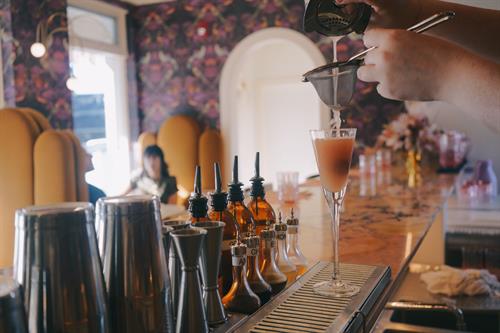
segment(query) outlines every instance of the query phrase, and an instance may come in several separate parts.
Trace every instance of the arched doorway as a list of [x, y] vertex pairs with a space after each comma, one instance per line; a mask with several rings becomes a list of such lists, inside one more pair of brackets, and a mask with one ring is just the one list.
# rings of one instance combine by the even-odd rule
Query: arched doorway
[[245, 184], [253, 174], [253, 164], [255, 152], [261, 151], [261, 168], [266, 181], [275, 182], [277, 171], [299, 171], [302, 179], [317, 171], [308, 130], [327, 127], [329, 113], [317, 96], [312, 86], [301, 82], [301, 75], [310, 69], [325, 63], [325, 59], [314, 43], [304, 35], [294, 30], [282, 28], [268, 28], [249, 35], [238, 44], [230, 54], [223, 69], [220, 84], [220, 111], [221, 131], [224, 141], [225, 175], [229, 179], [233, 155], [240, 155], [240, 178]]

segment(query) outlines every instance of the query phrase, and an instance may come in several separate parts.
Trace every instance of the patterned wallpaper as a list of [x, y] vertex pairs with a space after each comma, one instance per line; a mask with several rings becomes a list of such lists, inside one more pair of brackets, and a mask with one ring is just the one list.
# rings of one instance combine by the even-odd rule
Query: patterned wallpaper
[[[31, 45], [35, 40], [36, 27], [37, 23], [55, 13], [66, 13], [67, 0], [29, 0], [11, 1], [12, 32], [15, 40], [14, 45], [15, 58], [14, 63], [14, 71], [15, 105], [31, 107], [42, 112], [50, 121], [55, 128], [72, 128], [71, 94], [66, 85], [66, 81], [69, 76], [69, 57], [67, 41], [67, 32], [56, 32], [47, 44], [47, 55], [40, 59], [34, 58], [29, 51]], [[49, 31], [55, 27], [66, 26], [66, 19], [59, 16], [51, 20]]]
[[[143, 130], [156, 131], [163, 120], [172, 115], [181, 113], [193, 115], [202, 125], [217, 128], [219, 124], [219, 81], [222, 68], [230, 52], [241, 39], [258, 30], [274, 26], [285, 27], [301, 31], [302, 17], [304, 9], [304, 0], [185, 0], [172, 3], [139, 7], [131, 13], [135, 34], [135, 46], [138, 71], [139, 106]], [[376, 92], [374, 86], [358, 82], [357, 93], [348, 113], [346, 113], [348, 125], [359, 128], [360, 139], [364, 142], [371, 144], [385, 122], [402, 111], [401, 103], [384, 100]], [[361, 40], [351, 40], [346, 38], [339, 46], [339, 58], [344, 59], [363, 47]], [[331, 58], [332, 49], [330, 40], [311, 33], [310, 37], [315, 41], [327, 58]]]

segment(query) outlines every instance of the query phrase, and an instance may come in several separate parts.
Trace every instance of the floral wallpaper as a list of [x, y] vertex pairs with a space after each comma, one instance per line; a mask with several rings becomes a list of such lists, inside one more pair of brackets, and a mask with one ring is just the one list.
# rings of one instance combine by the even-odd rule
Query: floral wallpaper
[[[156, 5], [138, 7], [132, 13], [135, 35], [135, 44], [138, 72], [139, 105], [143, 130], [156, 131], [164, 119], [176, 113], [186, 113], [196, 117], [202, 125], [217, 128], [219, 124], [219, 79], [224, 64], [230, 52], [239, 41], [251, 33], [264, 28], [276, 26], [289, 28], [301, 31], [304, 2], [300, 0], [186, 0]], [[402, 111], [401, 103], [384, 100], [377, 93], [373, 86], [358, 82], [355, 98], [346, 117], [347, 125], [359, 128], [361, 142], [372, 144], [384, 124]], [[339, 58], [344, 59], [363, 47], [361, 40], [353, 40], [346, 38], [338, 46]], [[324, 53], [327, 59], [331, 58], [332, 51], [331, 40], [312, 33], [309, 37], [314, 40]]]
[[[41, 59], [34, 58], [30, 53], [30, 46], [35, 40], [37, 22], [48, 19], [52, 14], [59, 13], [66, 14], [67, 0], [27, 0], [19, 1], [11, 1], [12, 30], [14, 41], [13, 45], [15, 56], [13, 64], [14, 74], [15, 104], [19, 106], [31, 107], [43, 113], [56, 128], [72, 128], [71, 94], [66, 85], [66, 81], [70, 74], [67, 32], [55, 32], [47, 42], [47, 54]], [[66, 26], [65, 16], [56, 15], [49, 23], [49, 31], [57, 27]]]
[[0, 39], [2, 55], [3, 83], [4, 91], [4, 99], [5, 105], [10, 107], [15, 105], [14, 73], [13, 63], [14, 61], [15, 55], [13, 51], [14, 42], [12, 34], [11, 11], [10, 0], [0, 0]]

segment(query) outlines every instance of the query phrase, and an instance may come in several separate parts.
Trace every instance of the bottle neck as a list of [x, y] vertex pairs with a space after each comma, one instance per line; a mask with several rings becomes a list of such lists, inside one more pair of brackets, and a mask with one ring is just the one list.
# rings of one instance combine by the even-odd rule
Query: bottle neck
[[[299, 234], [295, 233], [288, 232], [287, 235], [287, 246], [295, 248], [297, 246], [298, 242], [298, 235]], [[289, 230], [290, 232], [290, 227]]]
[[[246, 279], [246, 262], [246, 258], [242, 257], [237, 258], [240, 262], [244, 260], [245, 264], [233, 265], [233, 283], [237, 282], [240, 286], [242, 283], [242, 281]], [[233, 262], [234, 264], [235, 257], [233, 257]]]

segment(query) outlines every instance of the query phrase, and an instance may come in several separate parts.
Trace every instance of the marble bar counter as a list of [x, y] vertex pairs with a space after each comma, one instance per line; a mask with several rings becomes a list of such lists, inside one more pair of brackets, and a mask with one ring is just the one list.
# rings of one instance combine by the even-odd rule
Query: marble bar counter
[[[379, 312], [388, 298], [405, 274], [410, 262], [435, 220], [440, 219], [447, 200], [452, 192], [455, 176], [437, 173], [430, 170], [421, 170], [419, 184], [410, 188], [406, 171], [398, 167], [386, 170], [379, 170], [374, 174], [362, 174], [356, 169], [352, 170], [340, 223], [340, 261], [346, 263], [390, 266], [392, 275], [391, 281], [380, 301], [378, 308]], [[319, 178], [307, 182], [300, 187], [300, 198], [295, 208], [300, 219], [299, 240], [300, 245], [311, 266], [320, 260], [331, 261], [333, 254], [331, 219], [327, 204], [320, 185]], [[276, 204], [274, 208], [282, 210], [287, 217], [291, 207]], [[270, 201], [275, 202], [272, 193]], [[378, 315], [374, 313], [372, 320]]]

